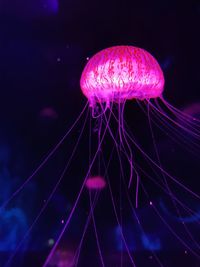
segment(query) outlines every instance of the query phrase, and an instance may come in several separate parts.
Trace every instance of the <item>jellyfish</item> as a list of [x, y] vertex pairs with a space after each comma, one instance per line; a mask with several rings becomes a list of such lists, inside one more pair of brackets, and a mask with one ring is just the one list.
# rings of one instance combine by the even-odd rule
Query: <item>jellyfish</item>
[[[146, 205], [152, 218], [156, 217], [163, 226], [173, 237], [183, 250], [188, 252], [198, 260], [200, 259], [199, 250], [200, 246], [199, 241], [189, 226], [181, 219], [195, 214], [193, 202], [199, 202], [200, 196], [180, 179], [167, 170], [161, 156], [161, 152], [157, 142], [157, 131], [161, 132], [175, 144], [185, 151], [199, 153], [200, 121], [189, 114], [182, 111], [170, 104], [164, 97], [164, 86], [165, 82], [163, 73], [156, 59], [146, 50], [132, 46], [115, 46], [102, 50], [89, 59], [81, 75], [80, 84], [83, 95], [87, 98], [87, 102], [76, 120], [57, 144], [39, 165], [33, 173], [1, 206], [5, 208], [29, 182], [45, 165], [71, 133], [85, 115], [82, 126], [79, 130], [80, 134], [71, 154], [59, 178], [32, 224], [4, 266], [9, 266], [23, 242], [30, 233], [52, 199], [73, 160], [86, 125], [90, 125], [88, 134], [89, 144], [87, 153], [88, 157], [88, 167], [72, 207], [64, 222], [61, 230], [42, 266], [47, 267], [59, 244], [64, 234], [68, 229], [73, 216], [87, 187], [89, 191], [89, 208], [88, 215], [80, 242], [78, 246], [76, 255], [72, 266], [78, 266], [79, 257], [84, 237], [91, 220], [93, 222], [101, 266], [107, 266], [101, 244], [101, 235], [97, 236], [97, 226], [94, 222], [94, 213], [99, 195], [98, 191], [104, 188], [107, 193], [106, 206], [110, 202], [116, 225], [120, 235], [126, 257], [122, 251], [117, 264], [121, 266], [138, 266], [134, 249], [131, 249], [127, 241], [128, 237], [124, 230], [125, 213], [129, 215], [138, 228], [140, 233], [143, 237], [148, 235], [148, 229], [144, 221], [148, 221], [140, 211], [140, 205]], [[125, 118], [125, 106], [127, 102], [136, 103], [147, 121], [147, 129], [143, 129], [144, 136], [149, 134], [152, 141], [153, 154], [149, 154], [138, 141]], [[150, 182], [167, 197], [169, 207], [175, 211], [179, 225], [180, 232], [166, 218], [155, 199], [153, 199], [147, 187]], [[151, 254], [155, 262], [154, 266], [164, 266], [161, 259], [155, 250], [148, 246]], [[163, 246], [163, 242], [159, 238], [159, 249]], [[188, 142], [188, 135], [193, 136], [192, 141]], [[114, 167], [115, 177], [111, 174]], [[95, 194], [91, 198], [91, 194], [94, 189]], [[97, 175], [93, 176], [94, 171]], [[173, 152], [171, 156], [173, 161]]]

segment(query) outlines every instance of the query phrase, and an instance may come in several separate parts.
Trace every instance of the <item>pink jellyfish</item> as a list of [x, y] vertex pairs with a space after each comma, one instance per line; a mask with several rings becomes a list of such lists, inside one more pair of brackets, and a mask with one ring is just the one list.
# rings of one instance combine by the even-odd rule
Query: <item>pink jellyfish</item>
[[163, 73], [159, 65], [153, 56], [143, 49], [130, 46], [115, 46], [101, 51], [92, 57], [88, 62], [83, 71], [80, 83], [83, 94], [89, 99], [90, 106], [94, 107], [96, 103], [106, 103], [108, 108], [114, 102], [119, 103], [124, 102], [129, 99], [137, 99], [141, 100], [161, 97], [164, 87], [164, 78]]
[[[120, 232], [122, 241], [132, 266], [136, 267], [135, 258], [127, 243], [123, 228], [123, 197], [126, 197], [126, 202], [134, 217], [142, 234], [145, 235], [143, 224], [137, 213], [135, 208], [139, 207], [139, 185], [147, 198], [148, 206], [165, 226], [168, 230], [181, 245], [183, 249], [199, 259], [200, 244], [188, 225], [182, 224], [180, 233], [174, 230], [173, 225], [166, 221], [157, 204], [151, 199], [151, 193], [144, 187], [143, 176], [151, 181], [168, 196], [178, 217], [183, 218], [183, 214], [195, 215], [194, 207], [188, 205], [188, 198], [200, 200], [200, 196], [167, 171], [163, 166], [156, 140], [153, 126], [171, 138], [175, 144], [185, 144], [187, 140], [185, 133], [192, 135], [192, 142], [182, 148], [191, 151], [200, 147], [200, 121], [176, 108], [165, 100], [163, 96], [164, 84], [164, 75], [156, 59], [149, 53], [143, 49], [131, 46], [115, 46], [101, 51], [89, 59], [82, 73], [80, 82], [81, 90], [88, 100], [88, 102], [77, 119], [61, 140], [42, 162], [34, 172], [16, 192], [4, 203], [3, 208], [12, 200], [46, 163], [81, 119], [89, 104], [92, 116], [97, 123], [95, 128], [97, 144], [96, 152], [92, 154], [90, 140], [89, 151], [89, 167], [70, 213], [63, 224], [63, 228], [53, 246], [43, 266], [47, 267], [60, 241], [68, 227], [84, 190], [85, 186], [89, 189], [101, 189], [105, 187], [105, 180], [100, 176], [103, 171], [106, 178], [106, 190], [109, 191], [117, 225]], [[127, 100], [132, 100], [138, 103], [147, 118], [155, 152], [155, 160], [148, 154], [136, 140], [124, 118], [125, 104]], [[78, 146], [79, 139], [61, 176], [25, 236], [27, 236], [45, 209], [54, 194], [65, 174]], [[120, 181], [120, 191], [114, 196], [109, 169], [111, 163], [117, 170], [118, 175], [114, 181]], [[144, 170], [135, 160], [134, 150], [139, 152], [151, 170], [151, 174]], [[113, 142], [113, 150], [106, 152], [110, 155], [108, 160], [103, 156], [105, 135]], [[96, 204], [97, 197], [90, 199], [90, 217], [94, 220], [94, 208]], [[101, 265], [106, 266], [101, 248], [99, 237], [97, 241]], [[98, 165], [98, 176], [89, 178], [96, 161]], [[164, 266], [153, 250], [151, 254], [155, 259], [157, 266]], [[127, 180], [124, 169], [128, 163], [129, 168]], [[80, 136], [84, 130], [87, 119], [87, 115], [83, 125]], [[77, 259], [79, 255], [82, 242], [85, 232], [80, 242]], [[135, 200], [132, 199], [132, 187], [135, 191]], [[113, 156], [115, 151], [117, 155], [118, 161]], [[91, 126], [90, 122], [89, 139], [91, 136]], [[121, 256], [121, 266], [125, 266]], [[13, 258], [14, 253], [9, 260], [7, 266]], [[88, 218], [85, 230], [90, 222]], [[97, 232], [96, 224], [94, 224], [95, 232]], [[181, 198], [187, 193], [187, 198]], [[118, 198], [119, 206], [115, 203]], [[123, 187], [125, 194], [121, 193]]]

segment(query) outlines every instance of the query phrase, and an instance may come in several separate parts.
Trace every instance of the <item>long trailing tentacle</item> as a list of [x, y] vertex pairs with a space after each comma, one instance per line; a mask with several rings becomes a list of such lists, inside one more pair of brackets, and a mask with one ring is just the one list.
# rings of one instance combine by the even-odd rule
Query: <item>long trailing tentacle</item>
[[[87, 115], [83, 124], [80, 134], [76, 143], [74, 147], [70, 157], [65, 165], [65, 166], [58, 180], [49, 195], [39, 212], [38, 214], [27, 231], [26, 232], [13, 252], [4, 266], [5, 267], [9, 267], [9, 266], [11, 262], [22, 245], [38, 221], [41, 216], [44, 212], [48, 205], [55, 193], [64, 177], [67, 171], [74, 156], [82, 136], [84, 129], [85, 131], [85, 127], [88, 117], [88, 112]], [[88, 111], [89, 113], [89, 108]]]
[[[145, 234], [145, 232], [138, 217], [130, 199], [125, 180], [123, 166], [121, 159], [120, 152], [125, 153], [126, 153], [122, 148], [119, 142], [119, 144], [118, 144], [111, 129], [109, 129], [109, 131], [114, 143], [114, 146], [117, 152], [120, 165], [120, 172], [121, 176], [126, 192], [127, 197], [132, 210], [137, 221], [139, 225], [142, 232], [143, 233]], [[161, 262], [157, 255], [151, 250], [150, 250], [151, 252], [154, 256], [156, 260], [159, 265], [159, 266], [163, 267], [164, 266]], [[119, 223], [118, 226], [119, 224], [122, 233], [123, 233], [122, 226], [123, 225]], [[122, 241], [125, 242], [127, 241], [123, 239], [123, 237], [122, 236]], [[114, 200], [113, 196], [111, 194], [111, 198]], [[129, 245], [125, 246], [127, 251], [128, 246]], [[105, 166], [105, 162], [103, 158], [103, 162]], [[109, 189], [111, 190], [111, 185]], [[114, 205], [116, 204], [114, 203], [113, 203]], [[108, 176], [107, 174], [106, 176]], [[111, 193], [112, 194], [112, 190]]]
[[[160, 166], [162, 167], [161, 161], [158, 149], [156, 142], [155, 137], [153, 130], [153, 129], [150, 116], [150, 109], [149, 102], [151, 101], [148, 101], [147, 104], [147, 112], [149, 124], [152, 137], [154, 147], [156, 154], [157, 159]], [[180, 219], [182, 217], [181, 214], [181, 213], [179, 208], [174, 200], [174, 195], [171, 189], [170, 188], [169, 184], [164, 173], [162, 171], [162, 174], [164, 181], [165, 184], [168, 192], [169, 192], [170, 198], [172, 201], [173, 205], [175, 208], [177, 214]], [[184, 228], [188, 235], [194, 243], [198, 248], [199, 249], [200, 247], [198, 243], [192, 235], [188, 228], [185, 224], [183, 224]]]
[[1, 209], [5, 208], [12, 199], [19, 194], [22, 190], [42, 168], [54, 154], [58, 149], [67, 137], [72, 131], [76, 125], [77, 124], [84, 113], [88, 105], [88, 101], [78, 117], [69, 129], [56, 145], [45, 157], [36, 169], [15, 192], [13, 192], [11, 196], [3, 203], [2, 204], [0, 208]]
[[90, 212], [87, 218], [86, 223], [84, 227], [83, 233], [78, 247], [75, 253], [74, 257], [72, 261], [72, 266], [76, 267], [78, 264], [81, 250], [82, 246], [85, 236], [86, 233], [90, 222], [92, 217], [92, 211], [94, 210], [97, 203], [99, 197], [99, 193], [97, 192], [96, 192], [93, 202], [91, 204], [90, 208]]
[[88, 170], [81, 187], [76, 199], [73, 207], [60, 234], [59, 235], [59, 236], [51, 250], [44, 264], [43, 263], [43, 267], [47, 267], [48, 264], [58, 245], [66, 230], [70, 222], [73, 215], [78, 204], [84, 188], [85, 187], [85, 183], [87, 178], [91, 171], [93, 165], [97, 157], [103, 141], [106, 133], [109, 126], [110, 116], [109, 116], [108, 120], [101, 138], [100, 143], [99, 143], [96, 151], [94, 155]]
[[[136, 197], [135, 201], [136, 203], [136, 207], [138, 207], [138, 203], [139, 185], [140, 177], [135, 165], [135, 163], [133, 163], [133, 154], [132, 150], [128, 141], [124, 129], [125, 131], [124, 116], [124, 112], [125, 102], [124, 102], [122, 107], [122, 111], [121, 109], [118, 111], [120, 115], [120, 122], [119, 120], [112, 110], [111, 111], [114, 118], [117, 121], [119, 129], [120, 137], [120, 143], [123, 149], [125, 155], [129, 163], [130, 167], [130, 174], [128, 187], [130, 188], [132, 182], [133, 174], [133, 170], [136, 175]], [[128, 149], [128, 153], [125, 146], [126, 145]]]
[[[122, 239], [128, 255], [131, 262], [132, 266], [136, 267], [135, 261], [132, 256], [128, 247], [128, 245], [125, 237], [120, 223], [120, 219], [117, 212], [116, 206], [113, 195], [112, 190], [108, 176], [109, 175], [106, 175], [111, 199], [113, 208], [114, 210], [115, 217], [120, 230], [120, 234]], [[118, 147], [118, 145], [114, 137], [111, 129], [109, 125], [108, 124], [108, 129], [109, 133], [113, 140], [116, 147]], [[122, 164], [120, 156], [119, 159], [120, 169], [123, 169]], [[108, 120], [105, 114], [106, 125]], [[109, 113], [112, 114], [112, 112]]]
[[194, 117], [189, 114], [186, 113], [175, 107], [167, 101], [163, 98], [165, 97], [160, 97], [161, 100], [170, 111], [178, 117], [180, 117], [185, 120], [189, 123], [195, 127], [195, 126], [200, 129], [200, 120], [198, 118]]

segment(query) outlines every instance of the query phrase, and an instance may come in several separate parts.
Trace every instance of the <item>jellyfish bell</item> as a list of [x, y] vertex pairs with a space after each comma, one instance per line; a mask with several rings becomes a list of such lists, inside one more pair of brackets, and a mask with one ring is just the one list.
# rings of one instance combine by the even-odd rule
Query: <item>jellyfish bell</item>
[[128, 99], [146, 99], [155, 98], [161, 96], [164, 86], [164, 75], [156, 59], [149, 53], [143, 49], [132, 46], [115, 46], [103, 50], [94, 55], [87, 63], [84, 69], [81, 77], [80, 84], [83, 93], [88, 99], [91, 106], [98, 102], [102, 103], [106, 102], [108, 106], [112, 102], [122, 102]]
[[87, 179], [85, 184], [89, 191], [90, 190], [103, 190], [101, 189], [105, 188], [106, 184], [105, 179], [103, 177], [99, 176], [93, 176], [95, 177], [90, 177]]

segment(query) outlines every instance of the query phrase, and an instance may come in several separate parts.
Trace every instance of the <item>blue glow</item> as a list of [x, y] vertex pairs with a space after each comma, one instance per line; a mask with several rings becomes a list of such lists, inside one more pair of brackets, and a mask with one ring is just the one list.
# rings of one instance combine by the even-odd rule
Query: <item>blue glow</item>
[[[128, 247], [130, 251], [135, 250], [136, 246], [135, 242], [135, 238], [132, 230], [127, 227], [123, 227], [123, 234], [126, 241]], [[114, 230], [115, 239], [116, 245], [116, 249], [119, 251], [125, 251], [126, 249], [123, 239], [122, 240], [121, 228], [120, 226], [116, 226]]]
[[[8, 209], [0, 208], [0, 251], [6, 251], [6, 252], [14, 250], [18, 244], [24, 233], [27, 229], [27, 220], [24, 212], [21, 208], [12, 208]], [[0, 162], [1, 166], [0, 173], [0, 202], [1, 204], [5, 202], [11, 194], [12, 188], [18, 180], [18, 178], [12, 174], [14, 169], [9, 165], [11, 160], [11, 149], [5, 144], [0, 144]], [[25, 250], [27, 244], [27, 240], [20, 249]], [[17, 201], [23, 201], [22, 198]]]
[[161, 64], [162, 69], [165, 70], [169, 69], [171, 66], [173, 62], [173, 57], [172, 56], [168, 56]]
[[44, 5], [44, 9], [48, 12], [57, 13], [59, 8], [58, 1], [59, 0], [46, 0]]
[[25, 0], [19, 0], [17, 1], [12, 1], [12, 6], [9, 1], [4, 1], [5, 3], [0, 11], [5, 13], [14, 15], [16, 17], [31, 19], [36, 17], [40, 17], [52, 15], [57, 14], [59, 10], [59, 4], [58, 0], [33, 0], [29, 1]]
[[156, 235], [152, 234], [142, 234], [141, 237], [142, 242], [145, 249], [151, 250], [153, 251], [157, 251], [161, 249], [161, 244], [160, 240]]
[[200, 210], [195, 213], [194, 215], [186, 217], [178, 217], [174, 215], [171, 214], [166, 207], [163, 201], [160, 201], [160, 206], [165, 213], [170, 217], [176, 221], [181, 222], [187, 223], [191, 223], [199, 221], [200, 217]]
[[[0, 210], [0, 230], [1, 228], [0, 237], [0, 251], [11, 251], [15, 249], [22, 235], [22, 234], [27, 227], [27, 223], [26, 218], [23, 211], [21, 209], [17, 208], [12, 208], [14, 209], [6, 210]], [[21, 251], [25, 249], [26, 244], [24, 244], [24, 245], [25, 246], [21, 247]]]

